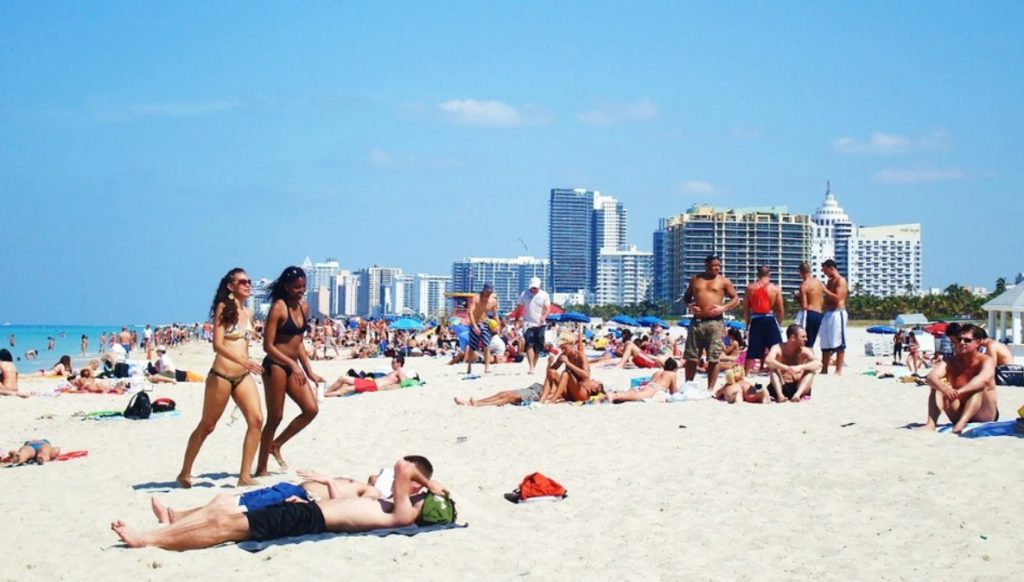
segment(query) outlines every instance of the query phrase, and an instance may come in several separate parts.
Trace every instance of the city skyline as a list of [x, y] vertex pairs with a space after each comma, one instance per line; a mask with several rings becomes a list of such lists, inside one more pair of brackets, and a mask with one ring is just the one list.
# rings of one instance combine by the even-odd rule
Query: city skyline
[[[813, 213], [828, 179], [859, 226], [921, 223], [925, 288], [957, 284], [991, 287], [997, 277], [1013, 278], [1024, 246], [1013, 234], [1024, 204], [1016, 176], [1024, 126], [1020, 103], [1023, 5], [1006, 1], [974, 6], [954, 2], [760, 5], [665, 3], [631, 6], [602, 2], [526, 2], [513, 5], [462, 3], [447, 7], [405, 1], [370, 6], [188, 3], [154, 7], [118, 2], [94, 6], [6, 3], [0, 9], [5, 89], [0, 94], [0, 194], [5, 203], [0, 245], [5, 254], [5, 284], [0, 292], [0, 323], [167, 321], [203, 318], [219, 277], [236, 265], [268, 278], [307, 253], [336, 256], [345, 267], [400, 264], [409, 272], [446, 273], [457, 257], [548, 256], [545, 211], [550, 187], [598, 189], [628, 205], [631, 242], [648, 252], [658, 220], [700, 203], [729, 207], [786, 204], [793, 213]], [[556, 30], [615, 41], [565, 43]], [[975, 246], [960, 242], [972, 230], [992, 238]]]

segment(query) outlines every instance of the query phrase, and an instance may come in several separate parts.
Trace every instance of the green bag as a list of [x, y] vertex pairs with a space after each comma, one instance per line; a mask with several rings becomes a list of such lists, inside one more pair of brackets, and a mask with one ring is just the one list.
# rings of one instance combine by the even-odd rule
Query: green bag
[[457, 513], [454, 502], [447, 493], [443, 497], [428, 493], [423, 502], [420, 513], [416, 522], [418, 526], [441, 525], [446, 525], [454, 523], [457, 517]]

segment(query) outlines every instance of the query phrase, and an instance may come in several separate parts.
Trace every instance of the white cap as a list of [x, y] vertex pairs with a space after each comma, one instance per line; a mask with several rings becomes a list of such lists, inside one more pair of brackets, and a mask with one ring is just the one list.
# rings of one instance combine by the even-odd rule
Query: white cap
[[538, 288], [538, 290], [541, 286], [541, 280], [540, 278], [535, 276], [531, 278], [530, 283], [530, 288]]

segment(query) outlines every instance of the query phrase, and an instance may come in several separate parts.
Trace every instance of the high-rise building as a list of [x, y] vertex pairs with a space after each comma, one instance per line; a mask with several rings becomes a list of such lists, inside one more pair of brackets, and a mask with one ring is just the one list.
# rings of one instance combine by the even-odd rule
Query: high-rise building
[[356, 272], [359, 278], [358, 298], [357, 302], [359, 315], [367, 316], [383, 314], [384, 306], [390, 303], [391, 285], [395, 277], [402, 274], [402, 268], [391, 268], [374, 265]]
[[550, 193], [549, 210], [549, 257], [551, 269], [551, 285], [549, 291], [570, 293], [591, 287], [593, 278], [594, 254], [593, 240], [595, 192], [583, 189], [552, 189]]
[[434, 275], [418, 273], [414, 277], [412, 294], [413, 298], [412, 311], [429, 318], [442, 315], [447, 312], [448, 301], [444, 294], [452, 287], [452, 277], [448, 275]]
[[399, 274], [393, 277], [389, 290], [389, 297], [390, 301], [386, 301], [383, 312], [389, 314], [410, 315], [415, 314], [413, 289], [414, 285], [414, 278], [410, 275]]
[[880, 297], [920, 294], [922, 287], [921, 224], [904, 224], [897, 225], [855, 228], [847, 243], [849, 262], [848, 285], [852, 294], [868, 294]]
[[597, 266], [600, 254], [604, 250], [616, 250], [627, 244], [627, 212], [622, 203], [613, 197], [594, 193], [593, 229], [593, 238], [591, 242], [591, 254], [592, 260], [590, 290], [596, 294], [597, 278]]
[[452, 273], [452, 292], [479, 292], [485, 283], [490, 283], [494, 286], [495, 292], [498, 296], [500, 308], [505, 314], [513, 308], [521, 292], [528, 289], [531, 277], [540, 277], [544, 288], [548, 289], [549, 273], [549, 261], [528, 256], [521, 256], [512, 258], [493, 258], [469, 257], [453, 262]]
[[686, 308], [679, 299], [686, 289], [692, 277], [704, 271], [704, 260], [709, 255], [717, 255], [722, 260], [723, 274], [732, 280], [739, 292], [748, 282], [755, 280], [757, 268], [763, 264], [773, 270], [773, 279], [788, 297], [800, 286], [799, 264], [809, 256], [812, 235], [810, 218], [806, 215], [790, 214], [785, 206], [754, 208], [720, 209], [698, 205], [684, 213], [665, 220], [662, 267], [666, 269], [665, 275], [656, 274], [654, 278], [667, 277], [668, 295], [672, 298], [674, 311], [681, 312]]
[[264, 278], [252, 281], [252, 292], [245, 305], [246, 308], [252, 310], [255, 316], [260, 319], [265, 319], [271, 306], [269, 295], [271, 280]]
[[336, 278], [336, 300], [334, 307], [333, 313], [337, 315], [353, 316], [359, 314], [358, 307], [358, 294], [360, 286], [360, 277], [346, 270], [341, 270]]
[[839, 272], [845, 277], [849, 276], [848, 242], [853, 232], [853, 224], [846, 212], [839, 205], [835, 195], [831, 192], [830, 181], [827, 185], [825, 200], [812, 217], [811, 221], [813, 226], [812, 242], [809, 260], [813, 276], [820, 279], [825, 280], [821, 265], [825, 260], [832, 259], [836, 261]]
[[653, 271], [652, 294], [654, 300], [663, 303], [670, 303], [676, 299], [671, 294], [672, 287], [669, 267], [666, 262], [668, 254], [666, 246], [667, 236], [667, 218], [659, 218], [658, 229], [653, 232]]
[[604, 248], [600, 250], [597, 266], [597, 282], [594, 293], [594, 303], [601, 305], [613, 304], [622, 305], [638, 303], [651, 299], [651, 287], [653, 276], [653, 252], [639, 251], [635, 245], [624, 245], [617, 249]]
[[[320, 311], [326, 313], [330, 310], [335, 300], [336, 288], [334, 282], [340, 270], [339, 262], [335, 259], [329, 258], [325, 261], [313, 263], [307, 255], [301, 266], [306, 273], [307, 293], [307, 302], [316, 307]], [[321, 289], [328, 289], [328, 302], [321, 305], [319, 293]]]

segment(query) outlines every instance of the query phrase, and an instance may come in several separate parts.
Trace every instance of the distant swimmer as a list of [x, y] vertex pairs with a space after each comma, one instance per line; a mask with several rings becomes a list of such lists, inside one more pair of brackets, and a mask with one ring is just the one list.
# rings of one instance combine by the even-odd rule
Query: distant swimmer
[[16, 342], [14, 334], [10, 334], [8, 338], [9, 345], [11, 348], [15, 347]]

